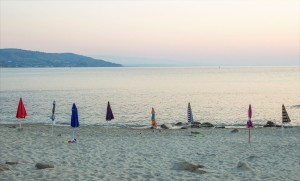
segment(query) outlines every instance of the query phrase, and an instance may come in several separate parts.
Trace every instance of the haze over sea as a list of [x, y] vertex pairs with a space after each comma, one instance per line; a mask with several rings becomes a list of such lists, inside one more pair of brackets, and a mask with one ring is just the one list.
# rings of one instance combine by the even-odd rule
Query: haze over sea
[[252, 105], [254, 125], [263, 125], [269, 120], [281, 125], [281, 107], [284, 103], [292, 121], [291, 125], [300, 125], [300, 82], [300, 67], [176, 67], [150, 68], [140, 67], [136, 68], [124, 67], [121, 68], [16, 68], [10, 69], [1, 67], [0, 123], [16, 123], [20, 122], [15, 117], [19, 99], [22, 96], [28, 115], [23, 123], [40, 123], [51, 124], [50, 118], [53, 100], [56, 100], [56, 124], [69, 124], [70, 120], [72, 103], [76, 103], [79, 113], [79, 118], [81, 125], [106, 125], [105, 117], [107, 101], [110, 101], [115, 118], [109, 125], [122, 126], [142, 126], [151, 124], [151, 107], [155, 108], [158, 125], [165, 123], [186, 122], [187, 103], [191, 101], [194, 119], [201, 122], [209, 122], [219, 125], [228, 125], [241, 126], [246, 123], [248, 106]]

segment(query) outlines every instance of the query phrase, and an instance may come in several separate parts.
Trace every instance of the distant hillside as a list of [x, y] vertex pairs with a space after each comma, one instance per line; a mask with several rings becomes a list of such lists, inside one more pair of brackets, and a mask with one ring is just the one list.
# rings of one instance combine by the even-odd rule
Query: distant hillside
[[47, 53], [35, 51], [31, 51], [18, 49], [0, 49], [0, 67], [120, 67], [123, 65], [109, 62], [102, 60], [95, 59], [88, 57], [71, 53]]

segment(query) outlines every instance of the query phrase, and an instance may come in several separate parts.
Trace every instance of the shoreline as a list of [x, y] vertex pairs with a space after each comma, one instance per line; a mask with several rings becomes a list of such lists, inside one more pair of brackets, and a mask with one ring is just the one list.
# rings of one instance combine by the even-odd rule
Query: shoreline
[[[80, 129], [80, 127], [96, 127], [110, 129], [110, 128], [127, 129], [151, 129], [151, 125], [147, 126], [148, 125], [120, 125], [116, 124], [102, 125], [93, 124], [91, 125], [85, 124], [81, 124], [79, 128], [76, 129]], [[244, 126], [236, 125], [227, 125], [223, 126], [223, 124], [221, 125], [214, 125], [214, 127], [207, 127], [191, 128], [192, 130], [203, 129], [248, 129], [245, 124]], [[52, 124], [48, 123], [22, 123], [22, 127], [32, 127], [39, 126], [52, 127]], [[0, 127], [10, 127], [15, 126], [15, 128], [19, 128], [19, 124], [17, 123], [9, 123], [11, 124], [5, 123], [0, 123]], [[256, 125], [250, 129], [267, 128], [276, 128], [280, 129], [281, 125], [274, 126], [268, 127], [264, 127], [264, 125]], [[53, 127], [70, 127], [70, 124], [54, 124]], [[174, 124], [171, 128], [167, 128], [170, 130], [177, 130], [183, 128]], [[300, 126], [300, 125], [291, 125], [287, 126], [282, 126], [285, 128], [299, 128]], [[158, 125], [158, 130], [163, 129], [165, 128], [161, 128], [161, 125]]]

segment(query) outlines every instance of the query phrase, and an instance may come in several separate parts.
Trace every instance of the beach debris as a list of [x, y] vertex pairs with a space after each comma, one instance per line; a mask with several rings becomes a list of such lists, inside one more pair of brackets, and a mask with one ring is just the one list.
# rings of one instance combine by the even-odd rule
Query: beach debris
[[58, 134], [57, 136], [62, 136], [62, 134]]
[[233, 133], [238, 133], [240, 131], [238, 129], [234, 129], [229, 132]]
[[18, 161], [16, 160], [12, 160], [10, 161], [6, 161], [6, 164], [11, 165], [19, 164], [18, 163]]
[[253, 171], [253, 169], [245, 162], [239, 161], [237, 165], [237, 169], [245, 171]]
[[281, 127], [279, 125], [277, 126], [274, 122], [270, 121], [267, 121], [266, 125], [262, 126], [265, 127]]
[[162, 124], [161, 127], [161, 128], [166, 129], [171, 129], [172, 127], [172, 125], [167, 123], [166, 124]]
[[181, 122], [179, 122], [174, 125], [176, 126], [182, 126], [184, 124]]
[[10, 170], [8, 166], [4, 164], [0, 164], [0, 173], [1, 171]]
[[206, 167], [202, 165], [197, 165], [190, 163], [186, 161], [182, 161], [184, 162], [179, 162], [174, 164], [172, 169], [177, 170], [182, 170], [191, 172], [199, 174], [203, 174], [208, 172], [204, 170], [202, 170]]
[[191, 127], [189, 126], [185, 126], [181, 127], [181, 129], [187, 129]]
[[201, 126], [202, 127], [214, 127], [214, 125], [208, 122], [204, 122], [206, 123], [202, 123]]
[[9, 126], [8, 128], [16, 128], [16, 125], [11, 125], [13, 126]]
[[54, 168], [54, 164], [38, 163], [36, 163], [35, 167], [39, 169], [53, 168]]
[[75, 143], [77, 142], [77, 138], [75, 138], [70, 140], [66, 140], [65, 139], [64, 144], [68, 144]]
[[194, 128], [201, 128], [201, 125], [195, 125], [193, 124], [189, 127]]
[[198, 121], [195, 121], [191, 123], [194, 125], [198, 125], [202, 124]]

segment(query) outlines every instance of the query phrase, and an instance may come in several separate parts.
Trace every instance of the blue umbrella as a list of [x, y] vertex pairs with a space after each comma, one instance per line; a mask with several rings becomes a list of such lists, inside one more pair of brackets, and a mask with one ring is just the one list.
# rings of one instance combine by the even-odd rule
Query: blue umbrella
[[74, 135], [74, 130], [75, 128], [81, 126], [79, 125], [78, 114], [77, 108], [74, 102], [72, 108], [71, 123], [71, 127], [73, 127], [73, 138], [75, 138]]

